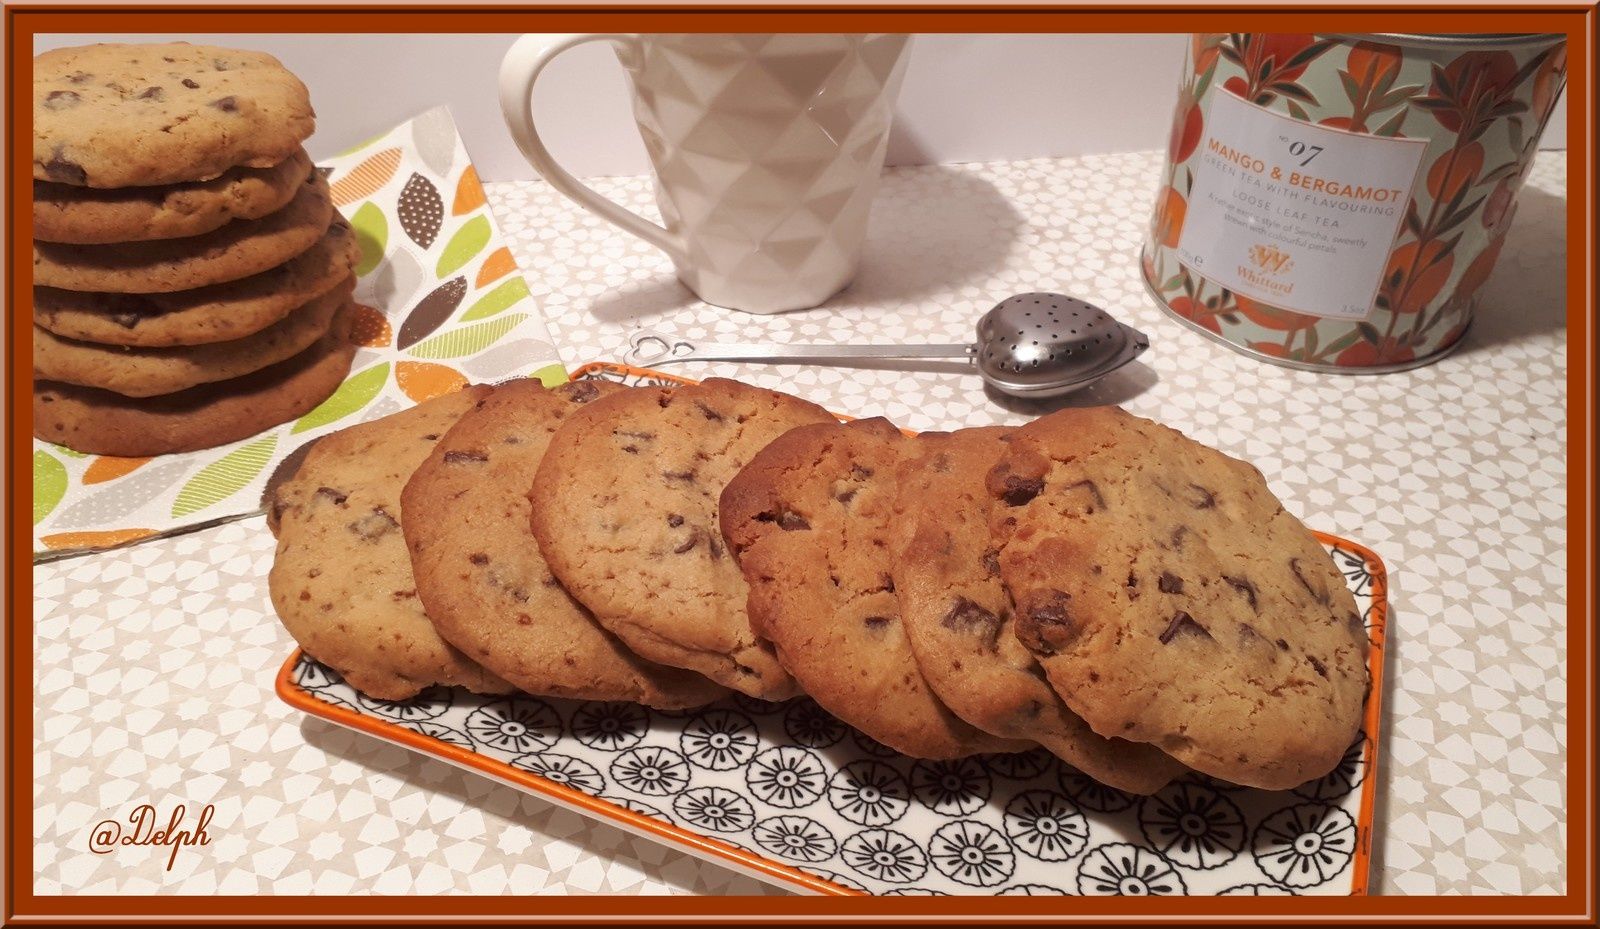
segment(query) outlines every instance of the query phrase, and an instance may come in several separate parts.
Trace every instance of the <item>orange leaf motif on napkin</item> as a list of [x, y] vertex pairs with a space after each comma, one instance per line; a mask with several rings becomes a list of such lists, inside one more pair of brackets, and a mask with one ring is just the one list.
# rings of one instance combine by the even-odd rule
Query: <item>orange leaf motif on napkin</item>
[[47, 548], [53, 550], [80, 548], [109, 548], [156, 534], [154, 529], [132, 528], [119, 530], [66, 532], [43, 536], [39, 541]]
[[462, 215], [476, 209], [485, 203], [485, 196], [481, 183], [474, 166], [468, 165], [458, 182], [452, 207], [452, 215]]
[[392, 328], [384, 315], [374, 308], [360, 304], [356, 304], [354, 316], [350, 331], [350, 342], [365, 347], [383, 347], [389, 345], [393, 337]]
[[109, 456], [101, 456], [94, 459], [85, 470], [81, 479], [82, 484], [87, 485], [110, 481], [130, 473], [151, 460], [147, 457], [126, 458]]
[[342, 206], [367, 197], [382, 187], [394, 176], [401, 159], [401, 149], [391, 148], [376, 153], [362, 162], [344, 176], [330, 185], [330, 194], [335, 205]]
[[502, 246], [487, 257], [480, 266], [474, 286], [480, 288], [493, 281], [515, 270], [516, 266], [515, 261], [508, 247]]
[[434, 363], [410, 361], [401, 361], [396, 364], [396, 381], [401, 390], [413, 401], [419, 403], [459, 390], [469, 382], [465, 376], [448, 366]]

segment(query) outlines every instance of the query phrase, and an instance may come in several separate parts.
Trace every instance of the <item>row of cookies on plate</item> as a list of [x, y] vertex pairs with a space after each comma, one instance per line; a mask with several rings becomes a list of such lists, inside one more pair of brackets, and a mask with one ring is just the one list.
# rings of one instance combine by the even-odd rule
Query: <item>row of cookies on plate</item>
[[1256, 469], [1115, 407], [1061, 411], [1024, 426], [908, 436], [882, 419], [844, 423], [803, 399], [715, 378], [699, 385], [628, 388], [598, 380], [547, 389], [532, 380], [471, 388], [318, 441], [292, 476], [269, 492], [269, 519], [279, 539], [270, 590], [281, 619], [306, 651], [373, 697], [402, 700], [433, 684], [687, 708], [734, 691], [772, 701], [806, 693], [841, 720], [906, 755], [940, 758], [1043, 746], [1107, 785], [1151, 793], [1188, 767], [1241, 784], [1287, 788], [1327, 773], [1355, 735], [1367, 685], [1365, 631], [1340, 574], [1317, 540], [1280, 507]]
[[171, 42], [145, 45], [106, 44], [49, 51], [34, 59], [33, 233], [34, 415], [37, 436], [86, 453], [139, 456], [191, 450], [234, 441], [302, 414], [330, 395], [347, 374], [355, 352], [347, 337], [357, 242], [302, 145], [315, 126], [305, 85], [268, 54]]

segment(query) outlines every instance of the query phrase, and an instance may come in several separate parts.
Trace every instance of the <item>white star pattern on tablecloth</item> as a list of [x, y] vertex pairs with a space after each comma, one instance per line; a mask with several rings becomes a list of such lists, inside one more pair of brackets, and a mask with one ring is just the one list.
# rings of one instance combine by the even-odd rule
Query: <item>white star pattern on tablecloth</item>
[[[1152, 347], [1136, 367], [1097, 387], [1092, 396], [1159, 419], [1262, 467], [1275, 491], [1309, 524], [1372, 546], [1391, 567], [1388, 684], [1372, 887], [1387, 894], [1550, 893], [1565, 890], [1565, 680], [1566, 580], [1565, 153], [1538, 156], [1512, 233], [1465, 345], [1455, 356], [1410, 373], [1358, 379], [1286, 371], [1249, 360], [1186, 331], [1158, 311], [1139, 283], [1136, 252], [1161, 161], [1159, 153], [890, 170], [884, 181], [859, 282], [820, 311], [758, 318], [701, 305], [673, 281], [667, 259], [533, 182], [486, 184], [491, 203], [569, 365], [619, 356], [631, 329], [648, 326], [692, 339], [811, 341], [965, 341], [980, 312], [1012, 292], [1053, 289], [1089, 300], [1151, 335]], [[35, 891], [40, 894], [437, 893], [773, 893], [762, 884], [403, 749], [296, 714], [272, 695], [272, 678], [293, 644], [272, 616], [264, 585], [274, 543], [259, 519], [36, 568]], [[689, 377], [717, 373], [791, 390], [844, 413], [885, 416], [917, 430], [1025, 420], [1040, 409], [991, 401], [971, 375], [715, 364], [676, 368]], [[208, 847], [182, 849], [169, 873], [163, 848], [89, 852], [90, 828], [143, 802], [217, 805]], [[608, 178], [593, 186], [638, 211], [653, 213], [648, 178]]]

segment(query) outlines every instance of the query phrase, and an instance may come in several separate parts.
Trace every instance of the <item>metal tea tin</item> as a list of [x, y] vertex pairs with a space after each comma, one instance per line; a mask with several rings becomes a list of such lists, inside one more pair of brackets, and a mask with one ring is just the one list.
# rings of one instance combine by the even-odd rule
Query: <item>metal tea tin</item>
[[1560, 35], [1434, 35], [1194, 34], [1187, 52], [1160, 190], [1141, 258], [1144, 281], [1161, 304], [1190, 327], [1262, 360], [1297, 368], [1344, 373], [1379, 373], [1429, 364], [1457, 345], [1504, 243], [1539, 137], [1565, 82], [1565, 40]]

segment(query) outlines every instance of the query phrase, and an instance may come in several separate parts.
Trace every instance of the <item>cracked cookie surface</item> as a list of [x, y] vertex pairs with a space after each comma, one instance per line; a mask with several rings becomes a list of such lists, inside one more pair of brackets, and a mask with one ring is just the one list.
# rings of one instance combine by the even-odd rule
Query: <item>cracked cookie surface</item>
[[39, 240], [75, 244], [103, 244], [178, 238], [203, 234], [237, 219], [258, 219], [283, 207], [294, 197], [313, 166], [303, 148], [277, 164], [262, 168], [236, 167], [211, 180], [172, 185], [102, 189], [39, 181], [33, 183], [34, 236]]
[[604, 381], [581, 381], [547, 389], [537, 380], [523, 379], [499, 384], [449, 429], [406, 484], [402, 497], [404, 527], [419, 595], [430, 619], [447, 641], [512, 684], [529, 693], [585, 700], [632, 701], [667, 710], [701, 706], [728, 691], [694, 672], [663, 666], [640, 658], [607, 631], [555, 579], [540, 554], [530, 526], [529, 485], [557, 427], [572, 413], [597, 398], [626, 389]]
[[400, 525], [402, 487], [452, 424], [492, 388], [473, 385], [383, 418], [344, 429], [318, 440], [293, 476], [277, 485], [268, 502], [270, 522], [278, 541], [268, 583], [272, 603], [285, 627], [308, 654], [338, 671], [352, 686], [371, 697], [386, 700], [405, 700], [431, 685], [459, 685], [480, 693], [509, 693], [510, 686], [441, 639], [418, 598], [410, 558]]
[[349, 337], [353, 316], [347, 303], [321, 340], [294, 357], [239, 378], [148, 398], [132, 398], [105, 390], [36, 379], [33, 390], [34, 435], [84, 453], [126, 457], [142, 457], [216, 447], [257, 434], [266, 429], [297, 418], [316, 407], [338, 388], [350, 371], [356, 350]]
[[981, 731], [961, 719], [940, 701], [921, 673], [903, 627], [892, 569], [897, 467], [914, 442], [880, 417], [846, 424], [818, 424], [791, 430], [761, 451], [728, 485], [721, 497], [721, 528], [750, 584], [749, 613], [755, 629], [774, 644], [780, 661], [819, 706], [883, 744], [912, 757], [942, 759], [979, 753], [1027, 750], [1032, 740], [1006, 739]]
[[163, 293], [203, 287], [257, 275], [304, 253], [325, 236], [335, 215], [326, 181], [315, 172], [307, 175], [294, 198], [282, 209], [257, 220], [237, 220], [203, 235], [177, 239], [119, 244], [79, 245], [34, 242], [34, 284], [71, 290], [122, 293]]
[[1060, 410], [1015, 431], [1007, 452], [987, 476], [1000, 573], [1016, 607], [1016, 637], [1036, 656], [1064, 701], [1100, 734], [1153, 743], [1191, 768], [1235, 783], [1272, 789], [1294, 787], [1331, 770], [1357, 732], [1368, 681], [1366, 633], [1352, 595], [1325, 548], [1275, 498], [1258, 470], [1166, 427], [1111, 407]]
[[600, 622], [639, 655], [662, 664], [694, 670], [729, 688], [766, 700], [784, 699], [795, 694], [794, 682], [774, 658], [770, 645], [752, 633], [746, 611], [747, 586], [719, 531], [717, 503], [724, 486], [762, 447], [792, 427], [835, 419], [817, 405], [780, 393], [713, 377], [697, 386], [640, 388], [597, 399], [569, 417], [552, 439], [530, 490], [533, 532], [554, 575]]
[[346, 279], [360, 255], [353, 230], [343, 218], [336, 215], [325, 234], [310, 249], [279, 265], [246, 278], [194, 289], [167, 293], [133, 294], [76, 291], [47, 287], [34, 287], [33, 323], [63, 337], [106, 344], [160, 348], [183, 345], [198, 345], [242, 338], [276, 323], [295, 309], [325, 293]]
[[33, 58], [33, 178], [100, 189], [210, 180], [236, 166], [267, 167], [287, 159], [314, 130], [315, 117], [305, 86], [274, 57], [265, 53], [183, 43], [103, 44], [55, 49]]
[[985, 427], [919, 435], [897, 470], [894, 520], [900, 526], [892, 573], [906, 635], [926, 680], [945, 705], [972, 725], [998, 736], [1033, 739], [1057, 756], [1105, 784], [1133, 793], [1150, 794], [1184, 771], [1183, 766], [1152, 745], [1098, 735], [1054, 693], [1036, 659], [1015, 637], [1015, 617], [999, 575], [998, 551], [990, 535], [991, 501], [985, 491], [987, 474], [1007, 450], [1011, 428]]
[[107, 390], [133, 397], [148, 397], [239, 377], [287, 359], [309, 348], [330, 331], [336, 313], [347, 305], [355, 280], [349, 276], [342, 285], [316, 298], [269, 327], [235, 341], [169, 348], [135, 348], [63, 339], [44, 329], [34, 329], [33, 364], [36, 377]]

